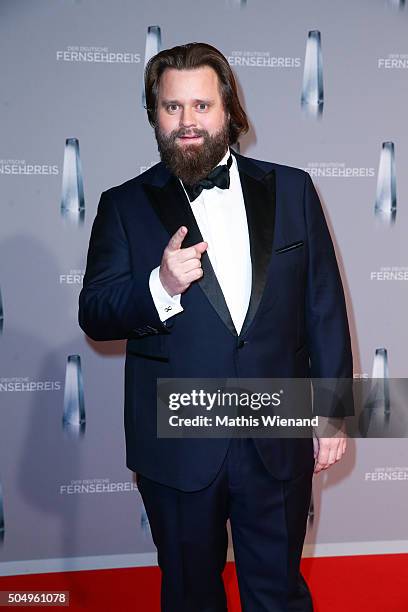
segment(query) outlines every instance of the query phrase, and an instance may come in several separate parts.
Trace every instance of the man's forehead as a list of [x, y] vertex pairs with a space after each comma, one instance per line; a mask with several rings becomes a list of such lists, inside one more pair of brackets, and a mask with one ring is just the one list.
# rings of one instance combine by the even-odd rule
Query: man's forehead
[[195, 68], [189, 69], [166, 68], [161, 76], [159, 86], [159, 94], [164, 95], [171, 91], [179, 91], [187, 93], [189, 90], [193, 94], [193, 89], [214, 90], [218, 90], [219, 80], [216, 72], [211, 66], [203, 66]]

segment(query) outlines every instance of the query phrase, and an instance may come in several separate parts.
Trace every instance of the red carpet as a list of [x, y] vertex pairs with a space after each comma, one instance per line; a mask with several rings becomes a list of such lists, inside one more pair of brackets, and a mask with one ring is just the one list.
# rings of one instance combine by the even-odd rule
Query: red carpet
[[[313, 594], [316, 612], [408, 612], [408, 554], [306, 559], [302, 561], [302, 570]], [[0, 578], [0, 590], [61, 590], [70, 591], [71, 602], [69, 608], [59, 608], [71, 611], [82, 610], [102, 612], [159, 612], [159, 597], [160, 571], [156, 568], [137, 568], [95, 571], [70, 572], [62, 574], [47, 574], [6, 577]], [[228, 563], [224, 575], [229, 604], [229, 612], [240, 612], [239, 598], [234, 567], [234, 563]]]

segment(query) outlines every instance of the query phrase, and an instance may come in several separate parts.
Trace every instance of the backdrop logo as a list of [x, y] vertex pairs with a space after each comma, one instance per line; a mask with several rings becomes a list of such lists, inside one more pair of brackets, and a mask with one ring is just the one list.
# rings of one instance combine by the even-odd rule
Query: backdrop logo
[[76, 270], [78, 269], [71, 269], [68, 273], [59, 275], [59, 284], [76, 285], [83, 285], [84, 270], [82, 269]]
[[383, 222], [391, 225], [395, 222], [397, 205], [396, 184], [395, 155], [394, 142], [383, 142], [381, 151], [378, 174], [375, 207], [375, 216]]
[[5, 528], [4, 509], [3, 494], [1, 482], [0, 485], [0, 544], [3, 542], [5, 533]]
[[63, 416], [63, 430], [77, 434], [83, 434], [85, 430], [85, 425], [86, 421], [85, 416], [84, 393], [81, 360], [79, 355], [69, 355], [67, 360], [64, 393]]
[[3, 332], [4, 322], [4, 315], [3, 302], [2, 298], [1, 289], [0, 290], [0, 336]]
[[306, 114], [313, 117], [319, 117], [322, 115], [324, 102], [323, 81], [323, 71], [321, 45], [321, 36], [320, 31], [316, 30], [309, 31], [306, 46], [304, 69], [301, 99], [301, 105]]
[[29, 163], [25, 160], [11, 159], [2, 159], [0, 162], [0, 175], [59, 175], [59, 169], [57, 165], [53, 164], [47, 164]]
[[390, 466], [385, 467], [379, 467], [375, 468], [373, 472], [365, 472], [364, 479], [365, 481], [372, 482], [408, 481], [408, 467]]
[[138, 489], [135, 483], [126, 481], [122, 482], [112, 482], [107, 478], [93, 478], [91, 479], [72, 480], [67, 484], [62, 484], [59, 488], [59, 493], [62, 495], [94, 494], [105, 493], [109, 493], [132, 492]]
[[83, 224], [85, 216], [85, 206], [83, 182], [82, 169], [79, 150], [79, 141], [75, 138], [67, 138], [65, 146], [63, 168], [61, 208], [61, 214], [63, 218], [78, 225]]
[[377, 65], [379, 69], [408, 69], [408, 54], [389, 54], [388, 57], [378, 58]]
[[309, 162], [307, 167], [302, 168], [313, 177], [336, 178], [360, 178], [375, 177], [375, 169], [368, 167], [354, 167], [348, 166], [343, 162]]
[[32, 380], [28, 377], [2, 377], [0, 380], [0, 392], [37, 392], [60, 391], [62, 387], [61, 382], [57, 380]]
[[[160, 26], [154, 25], [152, 26], [148, 26], [147, 34], [146, 36], [145, 51], [144, 68], [145, 68], [149, 60], [161, 50], [161, 31]], [[143, 73], [142, 94], [142, 106], [145, 107], [146, 105], [146, 101], [144, 81], [144, 75]]]
[[231, 52], [227, 59], [230, 65], [235, 67], [238, 66], [246, 67], [289, 68], [297, 68], [301, 66], [301, 58], [297, 57], [283, 56], [274, 56], [268, 51], [259, 51], [237, 50]]
[[408, 266], [381, 266], [379, 270], [370, 272], [370, 280], [381, 281], [408, 281]]
[[364, 409], [360, 418], [360, 430], [363, 437], [381, 437], [386, 434], [390, 423], [390, 392], [387, 348], [376, 348], [373, 364], [371, 387], [369, 395], [364, 405]]
[[65, 50], [56, 50], [56, 60], [66, 62], [108, 63], [125, 63], [127, 64], [140, 63], [141, 59], [140, 53], [110, 51], [108, 47], [86, 46], [67, 46]]

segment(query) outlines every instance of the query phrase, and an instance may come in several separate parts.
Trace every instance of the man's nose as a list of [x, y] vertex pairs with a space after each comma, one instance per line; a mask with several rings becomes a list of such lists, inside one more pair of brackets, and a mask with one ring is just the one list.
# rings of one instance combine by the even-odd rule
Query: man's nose
[[194, 116], [193, 109], [187, 106], [185, 106], [182, 111], [180, 118], [180, 126], [184, 127], [188, 127], [196, 125]]

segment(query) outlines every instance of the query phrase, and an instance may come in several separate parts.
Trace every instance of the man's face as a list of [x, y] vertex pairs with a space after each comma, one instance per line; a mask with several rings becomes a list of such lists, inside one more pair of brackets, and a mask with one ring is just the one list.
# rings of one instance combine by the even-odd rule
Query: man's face
[[186, 183], [193, 183], [207, 175], [224, 155], [228, 147], [229, 119], [225, 112], [216, 72], [209, 65], [189, 70], [166, 69], [160, 78], [157, 106], [155, 132], [161, 157], [171, 170]]

